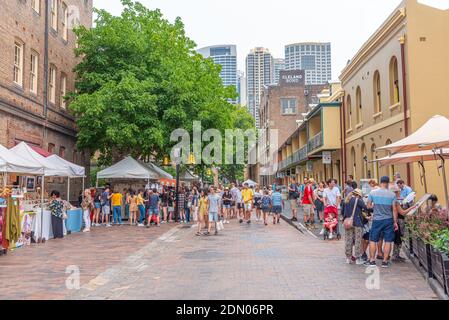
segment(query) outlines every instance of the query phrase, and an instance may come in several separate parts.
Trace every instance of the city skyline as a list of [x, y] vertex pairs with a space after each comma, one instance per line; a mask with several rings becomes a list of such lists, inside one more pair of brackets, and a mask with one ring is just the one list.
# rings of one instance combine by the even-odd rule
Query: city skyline
[[[336, 80], [347, 63], [356, 53], [366, 40], [402, 1], [380, 0], [375, 2], [350, 0], [342, 2], [338, 2], [327, 0], [318, 0], [312, 3], [300, 3], [289, 0], [283, 0], [271, 10], [264, 10], [265, 6], [254, 6], [252, 1], [239, 2], [232, 0], [226, 4], [203, 0], [196, 0], [194, 6], [184, 1], [140, 0], [141, 3], [151, 9], [160, 8], [165, 18], [172, 22], [179, 15], [185, 25], [187, 35], [197, 44], [197, 49], [208, 46], [225, 43], [231, 43], [237, 45], [238, 55], [238, 70], [245, 70], [245, 58], [253, 47], [264, 47], [269, 49], [274, 58], [285, 58], [284, 50], [286, 45], [299, 42], [331, 42], [332, 48], [332, 80]], [[115, 15], [119, 15], [122, 8], [119, 0], [94, 0], [94, 7], [106, 10]], [[257, 33], [247, 26], [256, 24], [260, 20], [268, 21]], [[339, 19], [349, 13], [352, 19]], [[247, 14], [248, 10], [255, 10], [251, 16]], [[208, 15], [201, 14], [208, 11]], [[289, 6], [289, 10], [284, 9]], [[346, 36], [350, 33], [351, 37]]]

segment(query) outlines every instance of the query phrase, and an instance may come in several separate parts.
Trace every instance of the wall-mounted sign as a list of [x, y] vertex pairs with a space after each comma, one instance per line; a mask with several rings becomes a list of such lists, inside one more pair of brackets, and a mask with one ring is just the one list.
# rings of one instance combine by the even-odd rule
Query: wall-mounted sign
[[304, 70], [281, 70], [280, 73], [280, 84], [286, 86], [291, 86], [304, 85], [305, 83], [305, 74]]
[[332, 164], [332, 153], [329, 151], [325, 151], [322, 153], [323, 157], [323, 164]]

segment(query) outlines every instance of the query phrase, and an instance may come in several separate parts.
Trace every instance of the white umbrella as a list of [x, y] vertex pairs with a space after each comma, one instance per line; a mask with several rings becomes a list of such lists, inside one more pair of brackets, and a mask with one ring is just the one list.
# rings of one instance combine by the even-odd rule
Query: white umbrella
[[42, 175], [44, 170], [42, 166], [35, 163], [31, 163], [28, 161], [13, 153], [8, 149], [0, 144], [0, 172], [9, 173], [27, 174], [36, 175]]

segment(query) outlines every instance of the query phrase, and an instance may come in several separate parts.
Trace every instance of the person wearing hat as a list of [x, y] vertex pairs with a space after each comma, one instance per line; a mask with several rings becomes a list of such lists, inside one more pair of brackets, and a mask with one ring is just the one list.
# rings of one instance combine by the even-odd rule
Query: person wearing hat
[[380, 181], [380, 188], [376, 190], [371, 191], [368, 197], [368, 207], [373, 209], [372, 221], [373, 219], [370, 235], [370, 245], [369, 247], [370, 259], [364, 264], [369, 267], [376, 267], [376, 251], [378, 243], [381, 239], [381, 234], [383, 234], [383, 239], [385, 243], [383, 257], [382, 268], [388, 268], [392, 265], [389, 259], [393, 243], [395, 239], [395, 231], [398, 230], [398, 216], [396, 202], [396, 195], [388, 189], [390, 181], [389, 176], [383, 176]]
[[345, 205], [345, 210], [343, 216], [343, 221], [347, 220], [352, 218], [353, 222], [352, 227], [353, 228], [345, 229], [345, 245], [346, 263], [350, 264], [355, 263], [358, 265], [362, 265], [365, 261], [362, 259], [363, 251], [362, 246], [363, 236], [364, 230], [363, 215], [362, 211], [367, 211], [368, 209], [363, 200], [363, 195], [361, 189], [354, 189], [348, 197], [348, 201]]

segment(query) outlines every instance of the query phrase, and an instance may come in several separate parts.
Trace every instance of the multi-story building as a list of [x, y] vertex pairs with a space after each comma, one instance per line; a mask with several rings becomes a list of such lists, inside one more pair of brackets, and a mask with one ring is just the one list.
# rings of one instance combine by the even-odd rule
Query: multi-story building
[[[76, 37], [70, 26], [76, 21], [89, 28], [92, 24], [92, 0], [35, 0], [31, 1], [11, 0], [0, 0], [0, 35], [0, 144], [9, 148], [22, 141], [55, 154], [75, 163], [84, 164], [84, 155], [75, 149], [77, 131], [75, 119], [68, 109], [68, 102], [63, 98], [70, 92], [75, 91], [75, 77], [73, 70], [78, 61], [74, 53]], [[58, 186], [61, 191], [67, 190]]]
[[[380, 167], [373, 160], [387, 156], [386, 152], [375, 149], [399, 140], [414, 132], [430, 118], [437, 114], [449, 117], [449, 97], [447, 93], [449, 86], [449, 61], [448, 57], [449, 47], [449, 11], [439, 9], [420, 3], [416, 0], [404, 0], [360, 49], [343, 71], [340, 77], [345, 94], [342, 112], [344, 116], [343, 145], [343, 175], [352, 174], [357, 180], [375, 178], [387, 175], [392, 178], [396, 171], [420, 194], [424, 193], [420, 178], [418, 165], [403, 165]], [[441, 182], [435, 162], [425, 162], [427, 180], [432, 192], [444, 199], [441, 188], [436, 188]]]
[[278, 84], [280, 79], [280, 72], [281, 70], [285, 70], [285, 59], [278, 58], [274, 58], [276, 59], [273, 59], [274, 71], [274, 79], [273, 83], [276, 84]]
[[303, 118], [303, 114], [308, 113], [314, 105], [318, 104], [318, 95], [326, 87], [323, 85], [305, 85], [305, 74], [304, 70], [293, 70], [289, 71], [283, 70], [280, 73], [280, 80], [278, 85], [272, 85], [265, 88], [261, 96], [260, 117], [260, 129], [258, 149], [259, 155], [259, 176], [254, 178], [263, 185], [269, 185], [274, 181], [277, 170], [279, 146], [283, 144], [295, 131], [298, 127], [299, 120]]
[[[222, 69], [221, 70], [220, 76], [224, 85], [227, 86], [233, 86], [237, 89], [238, 84], [237, 63], [237, 50], [235, 45], [216, 45], [199, 49], [196, 51], [206, 58], [210, 58], [217, 64], [221, 65]], [[238, 101], [231, 101], [235, 103]]]
[[313, 178], [317, 181], [325, 181], [330, 178], [336, 178], [340, 183], [341, 179], [341, 132], [340, 109], [343, 96], [343, 92], [339, 83], [331, 83], [318, 94], [319, 102], [307, 112], [303, 116], [294, 132], [283, 141], [278, 150], [278, 156], [279, 162], [277, 176], [278, 183], [286, 185], [291, 182], [291, 178], [295, 178], [299, 181], [306, 177]]
[[298, 43], [287, 45], [285, 47], [285, 70], [294, 70], [298, 69], [305, 70], [306, 76], [306, 85], [319, 84], [325, 84], [332, 80], [331, 43], [303, 42], [305, 43]]
[[256, 128], [260, 127], [259, 117], [260, 97], [264, 87], [270, 85], [272, 82], [274, 77], [273, 58], [269, 50], [265, 48], [257, 47], [247, 55], [246, 62], [247, 92], [248, 110], [255, 119]]
[[247, 106], [247, 80], [245, 75], [243, 71], [238, 71], [238, 83], [237, 87], [238, 97], [237, 103], [242, 106]]

